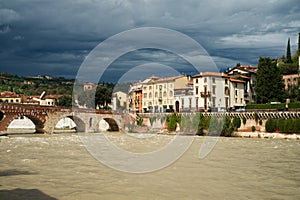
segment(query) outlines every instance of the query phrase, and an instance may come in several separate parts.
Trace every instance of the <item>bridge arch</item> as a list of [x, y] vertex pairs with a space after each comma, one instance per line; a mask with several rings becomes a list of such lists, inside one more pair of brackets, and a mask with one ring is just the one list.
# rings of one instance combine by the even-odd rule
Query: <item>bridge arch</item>
[[4, 112], [0, 110], [0, 120], [1, 122], [4, 117]]
[[49, 126], [50, 126], [52, 130], [46, 130], [51, 133], [55, 132], [54, 131], [54, 128], [58, 123], [61, 119], [66, 118], [68, 118], [72, 120], [76, 125], [75, 129], [77, 133], [78, 132], [85, 132], [86, 130], [86, 125], [85, 123], [80, 117], [76, 116], [69, 114], [71, 115], [64, 115], [58, 118], [52, 122]]
[[43, 132], [44, 126], [43, 119], [41, 119], [33, 115], [27, 114], [17, 114], [13, 116], [12, 115], [9, 119], [8, 117], [8, 121], [7, 124], [5, 128], [7, 131], [7, 129], [11, 123], [15, 120], [19, 118], [26, 117], [32, 121], [32, 122], [35, 126], [35, 132], [38, 133], [43, 133], [44, 131]]
[[119, 126], [115, 119], [107, 117], [102, 119], [105, 120], [109, 125], [109, 129], [108, 127], [107, 131], [119, 131]]

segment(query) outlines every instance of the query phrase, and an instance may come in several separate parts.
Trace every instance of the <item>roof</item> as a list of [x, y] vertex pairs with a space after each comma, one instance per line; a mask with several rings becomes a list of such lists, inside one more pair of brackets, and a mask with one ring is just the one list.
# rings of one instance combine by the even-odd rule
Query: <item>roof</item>
[[245, 83], [246, 81], [241, 80], [232, 78], [230, 78], [231, 83], [232, 82]]
[[259, 69], [255, 66], [247, 65], [249, 66], [237, 66], [229, 70], [228, 73], [237, 69], [240, 70], [253, 73], [257, 73], [257, 69]]
[[9, 91], [5, 91], [1, 93], [0, 96], [2, 98], [19, 98], [23, 96], [22, 94], [17, 94], [13, 92]]
[[207, 76], [222, 77], [228, 77], [228, 75], [224, 73], [216, 72], [202, 72], [204, 73], [197, 74], [192, 77], [194, 78]]
[[[161, 78], [154, 76], [148, 78], [144, 81], [142, 82], [144, 83], [155, 83], [166, 82], [173, 81], [179, 78], [185, 77], [184, 75], [181, 75], [177, 76], [167, 77]], [[146, 80], [150, 80], [148, 81], [146, 82]]]

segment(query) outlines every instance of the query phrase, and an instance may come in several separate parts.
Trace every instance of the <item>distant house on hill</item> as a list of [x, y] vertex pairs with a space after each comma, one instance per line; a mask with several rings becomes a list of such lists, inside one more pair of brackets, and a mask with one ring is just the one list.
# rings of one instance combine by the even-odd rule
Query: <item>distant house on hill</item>
[[24, 100], [24, 95], [22, 94], [17, 94], [13, 92], [7, 91], [5, 91], [0, 94], [0, 99], [2, 102], [11, 103], [22, 103]]

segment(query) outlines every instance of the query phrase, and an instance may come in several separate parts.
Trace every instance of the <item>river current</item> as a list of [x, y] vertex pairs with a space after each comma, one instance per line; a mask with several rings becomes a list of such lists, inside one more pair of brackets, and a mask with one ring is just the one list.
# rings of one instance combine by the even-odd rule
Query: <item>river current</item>
[[[227, 199], [300, 199], [300, 140], [245, 138], [230, 138], [220, 137], [210, 154], [203, 159], [199, 159], [199, 150], [205, 138], [201, 137], [195, 137], [191, 145], [178, 160], [168, 166], [153, 172], [133, 174], [116, 170], [103, 164], [90, 154], [85, 145], [76, 133], [69, 133], [65, 134], [39, 135], [14, 135], [7, 137], [0, 137], [0, 199], [61, 199], [65, 200], [84, 199], [123, 199], [127, 200], [138, 199]], [[157, 135], [147, 138], [134, 137], [119, 133], [105, 133], [107, 137], [120, 148], [139, 153], [151, 152], [161, 148], [172, 140], [174, 136], [170, 135]], [[86, 137], [93, 137], [93, 134], [86, 134]]]

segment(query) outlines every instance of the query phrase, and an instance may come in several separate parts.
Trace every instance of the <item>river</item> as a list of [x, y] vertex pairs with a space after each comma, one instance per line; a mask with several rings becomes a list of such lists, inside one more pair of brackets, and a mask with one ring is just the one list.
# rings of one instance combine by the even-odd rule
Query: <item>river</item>
[[[191, 145], [181, 157], [170, 165], [153, 172], [133, 174], [116, 170], [101, 163], [89, 153], [79, 136], [75, 133], [39, 135], [14, 135], [7, 137], [0, 137], [0, 199], [61, 199], [65, 200], [84, 199], [107, 199], [111, 200], [118, 199], [149, 199], [153, 200], [170, 199], [300, 199], [300, 140], [246, 138], [230, 138], [220, 137], [210, 154], [202, 160], [198, 158], [199, 150], [205, 138], [201, 137], [195, 137]], [[115, 133], [104, 133], [109, 138], [121, 148], [138, 152], [148, 152], [165, 145], [171, 141], [174, 136], [170, 135], [157, 135], [153, 137], [141, 139], [131, 137], [125, 134]], [[93, 137], [93, 134], [86, 134], [86, 137]]]

